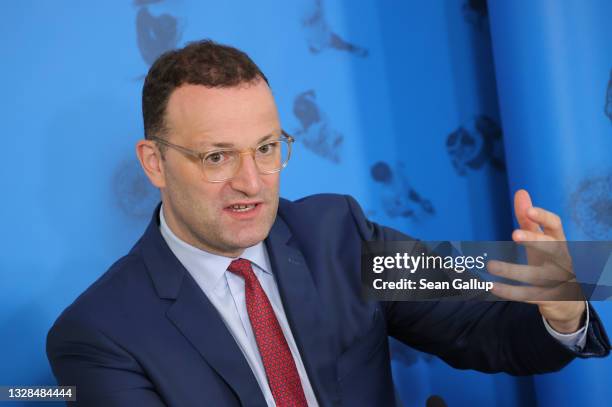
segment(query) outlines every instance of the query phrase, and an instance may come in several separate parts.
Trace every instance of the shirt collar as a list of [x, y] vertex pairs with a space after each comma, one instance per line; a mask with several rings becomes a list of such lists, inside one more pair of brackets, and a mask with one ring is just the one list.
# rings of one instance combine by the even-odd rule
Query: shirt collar
[[[171, 250], [191, 275], [200, 275], [206, 283], [213, 289], [221, 282], [225, 272], [234, 258], [227, 257], [211, 253], [200, 249], [189, 244], [182, 240], [174, 234], [167, 224], [163, 213], [164, 209], [163, 204], [159, 210], [160, 226], [160, 232]], [[262, 241], [256, 244], [256, 245], [246, 248], [239, 258], [248, 259], [255, 266], [267, 274], [272, 274], [270, 264], [265, 247]]]

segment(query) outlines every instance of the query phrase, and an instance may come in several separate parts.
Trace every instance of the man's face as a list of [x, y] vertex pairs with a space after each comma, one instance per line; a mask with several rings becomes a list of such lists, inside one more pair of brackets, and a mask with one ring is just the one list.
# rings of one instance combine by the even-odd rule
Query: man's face
[[[165, 217], [170, 227], [179, 238], [201, 249], [230, 257], [238, 257], [245, 248], [252, 246], [265, 239], [275, 219], [279, 201], [279, 173], [269, 174], [259, 174], [252, 155], [244, 154], [239, 168], [234, 178], [220, 183], [211, 183], [204, 177], [200, 161], [190, 159], [176, 150], [169, 148], [164, 151], [165, 160], [160, 164], [163, 168], [164, 184], [161, 189]], [[222, 148], [232, 148], [243, 150], [256, 146], [267, 136], [280, 137], [280, 124], [275, 103], [268, 85], [261, 79], [254, 83], [228, 88], [209, 88], [197, 85], [183, 85], [171, 94], [166, 111], [166, 124], [168, 128], [167, 141], [201, 152]], [[233, 205], [254, 205], [245, 210], [237, 210]]]

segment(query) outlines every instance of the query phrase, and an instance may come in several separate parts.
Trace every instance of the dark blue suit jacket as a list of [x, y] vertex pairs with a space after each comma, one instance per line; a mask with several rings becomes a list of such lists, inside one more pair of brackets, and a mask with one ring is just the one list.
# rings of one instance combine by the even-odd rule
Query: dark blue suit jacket
[[[361, 242], [372, 240], [406, 240], [410, 238], [394, 230], [369, 222], [353, 198], [337, 195], [318, 195], [294, 202], [281, 200], [277, 219], [265, 242], [290, 326], [320, 406], [391, 406], [395, 404], [387, 337], [392, 336], [417, 349], [435, 354], [454, 367], [476, 369], [487, 372], [505, 371], [514, 374], [532, 374], [560, 369], [576, 356], [603, 356], [609, 353], [610, 345], [599, 319], [592, 309], [586, 349], [580, 354], [573, 353], [548, 335], [536, 306], [506, 302], [367, 302], [361, 299], [360, 260]], [[189, 274], [169, 249], [159, 231], [157, 210], [147, 230], [128, 255], [122, 258], [63, 312], [49, 332], [46, 350], [54, 373], [61, 385], [77, 385], [77, 405], [90, 406], [265, 406], [265, 402], [254, 376], [236, 343], [215, 309]]]

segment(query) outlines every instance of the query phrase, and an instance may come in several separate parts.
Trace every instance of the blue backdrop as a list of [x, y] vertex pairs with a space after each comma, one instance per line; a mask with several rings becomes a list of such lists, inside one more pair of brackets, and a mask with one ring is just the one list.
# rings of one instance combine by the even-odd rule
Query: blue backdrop
[[[0, 254], [0, 385], [55, 384], [44, 354], [45, 334], [59, 313], [118, 257], [126, 253], [144, 229], [158, 196], [140, 170], [133, 144], [142, 136], [140, 94], [144, 75], [159, 53], [202, 37], [233, 45], [248, 52], [270, 79], [285, 129], [299, 140], [290, 164], [282, 176], [282, 195], [291, 199], [318, 192], [348, 193], [356, 197], [372, 219], [427, 240], [509, 240], [512, 228], [511, 193], [525, 186], [538, 204], [562, 215], [568, 239], [612, 241], [612, 2], [604, 0], [532, 0], [494, 1], [452, 0], [429, 2], [380, 0], [210, 1], [183, 0], [65, 1], [21, 1], [0, 5], [3, 21], [0, 27], [3, 143]], [[454, 370], [438, 360], [393, 342], [393, 369], [398, 391], [407, 406], [423, 406], [431, 394], [441, 395], [449, 405], [548, 406], [609, 405], [611, 397], [612, 360], [576, 361], [561, 373], [523, 378]], [[611, 304], [599, 303], [595, 306], [610, 329], [612, 322]]]

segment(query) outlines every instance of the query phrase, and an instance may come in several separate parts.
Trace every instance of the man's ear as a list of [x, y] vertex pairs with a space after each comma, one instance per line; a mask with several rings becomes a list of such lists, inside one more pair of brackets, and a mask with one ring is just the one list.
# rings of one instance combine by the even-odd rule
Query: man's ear
[[162, 163], [162, 156], [152, 140], [140, 140], [136, 145], [136, 154], [145, 173], [154, 186], [161, 189], [165, 187], [165, 176]]

